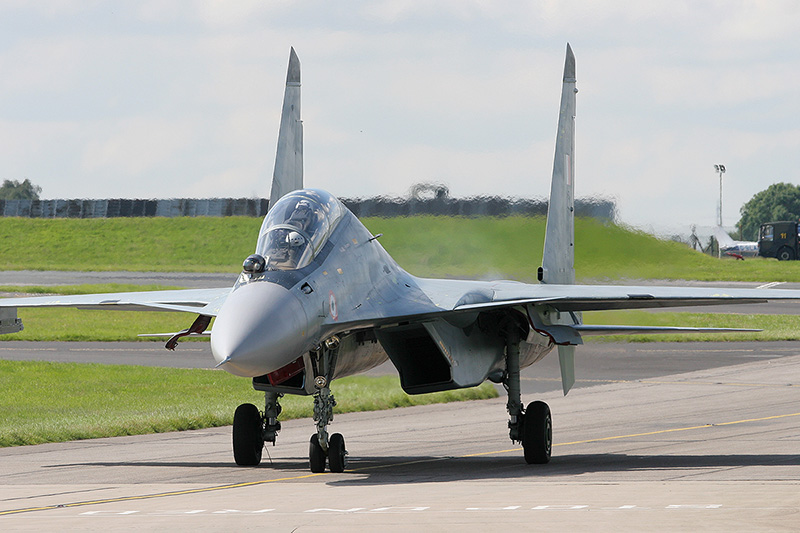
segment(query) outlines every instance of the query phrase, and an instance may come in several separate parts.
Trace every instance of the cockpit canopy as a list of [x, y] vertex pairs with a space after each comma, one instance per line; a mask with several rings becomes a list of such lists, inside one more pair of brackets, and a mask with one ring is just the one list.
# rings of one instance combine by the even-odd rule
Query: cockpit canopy
[[264, 257], [267, 270], [292, 270], [305, 267], [310, 263], [325, 243], [344, 213], [342, 205], [335, 197], [324, 191], [315, 189], [305, 189], [288, 194], [283, 197], [271, 207], [261, 227], [256, 253]]

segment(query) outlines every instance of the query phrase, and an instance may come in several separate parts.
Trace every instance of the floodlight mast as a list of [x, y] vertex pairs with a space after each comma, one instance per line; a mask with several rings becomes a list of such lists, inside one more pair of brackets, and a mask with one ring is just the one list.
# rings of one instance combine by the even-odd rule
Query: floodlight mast
[[722, 215], [723, 211], [723, 175], [726, 171], [725, 165], [719, 164], [720, 165], [714, 164], [715, 171], [719, 174], [719, 187], [720, 191], [719, 202], [719, 206], [718, 225], [721, 227], [723, 223]]
[[[719, 174], [719, 206], [718, 225], [721, 229], [723, 224], [723, 219], [722, 215], [723, 211], [723, 175], [726, 171], [725, 165], [719, 164], [714, 164], [715, 171]], [[721, 248], [718, 248], [718, 257], [721, 258]]]

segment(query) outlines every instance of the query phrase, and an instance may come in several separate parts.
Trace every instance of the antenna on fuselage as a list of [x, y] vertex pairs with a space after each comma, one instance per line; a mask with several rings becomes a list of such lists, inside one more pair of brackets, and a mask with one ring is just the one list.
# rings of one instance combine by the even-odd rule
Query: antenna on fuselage
[[283, 104], [269, 204], [269, 209], [282, 197], [288, 193], [303, 188], [303, 131], [300, 110], [301, 85], [300, 80], [300, 63], [294, 48], [291, 48], [289, 60]]

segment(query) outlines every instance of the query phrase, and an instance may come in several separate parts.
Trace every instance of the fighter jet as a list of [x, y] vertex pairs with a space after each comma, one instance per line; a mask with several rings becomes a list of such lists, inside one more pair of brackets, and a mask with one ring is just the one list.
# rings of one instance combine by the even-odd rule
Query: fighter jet
[[251, 379], [254, 388], [265, 393], [264, 410], [252, 404], [241, 404], [234, 413], [233, 456], [238, 465], [259, 465], [265, 443], [275, 443], [280, 430], [280, 399], [284, 394], [313, 395], [316, 428], [309, 441], [309, 465], [312, 472], [343, 472], [349, 458], [342, 435], [327, 433], [336, 403], [331, 386], [336, 378], [361, 373], [388, 360], [397, 368], [404, 391], [413, 394], [477, 386], [487, 379], [506, 387], [509, 438], [522, 444], [526, 463], [547, 463], [551, 458], [552, 422], [549, 406], [540, 400], [523, 405], [520, 388], [520, 369], [536, 363], [557, 347], [564, 394], [575, 383], [574, 351], [587, 335], [697, 331], [701, 328], [609, 326], [584, 325], [582, 311], [759, 302], [800, 298], [800, 291], [776, 290], [576, 285], [574, 263], [574, 199], [576, 80], [575, 57], [567, 45], [542, 266], [536, 272], [539, 283], [416, 278], [401, 268], [380, 244], [379, 235], [373, 235], [332, 193], [303, 186], [303, 125], [300, 118], [300, 64], [293, 48], [290, 55], [269, 208], [256, 239], [254, 253], [244, 260], [242, 271], [233, 287], [189, 290], [7, 299], [0, 301], [0, 331], [7, 333], [22, 329], [16, 308], [51, 306], [87, 308], [183, 311], [197, 316], [190, 328], [171, 335], [165, 346], [172, 350], [182, 336], [203, 334], [214, 318], [210, 346], [219, 368]]

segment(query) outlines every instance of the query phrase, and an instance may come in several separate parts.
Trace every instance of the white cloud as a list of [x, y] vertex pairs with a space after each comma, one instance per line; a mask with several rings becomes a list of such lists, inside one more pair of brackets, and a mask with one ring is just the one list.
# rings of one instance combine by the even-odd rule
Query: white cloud
[[565, 41], [571, 41], [579, 64], [577, 193], [619, 196], [622, 215], [638, 223], [714, 218], [716, 195], [712, 163], [727, 163], [726, 216], [735, 217], [740, 204], [773, 180], [798, 181], [795, 157], [799, 147], [795, 116], [800, 109], [800, 52], [795, 45], [800, 9], [794, 2], [638, 2], [617, 0], [520, 2], [387, 0], [343, 5], [326, 2], [6, 2], [0, 5], [0, 72], [0, 119], [1, 165], [10, 178], [29, 177], [44, 187], [44, 195], [97, 196], [251, 195], [268, 193], [288, 51], [294, 45], [303, 63], [303, 105], [307, 182], [343, 195], [404, 193], [412, 183], [425, 179], [447, 180], [453, 195], [546, 191], [550, 172]]
[[132, 176], [150, 172], [164, 161], [178, 159], [181, 151], [193, 144], [198, 125], [192, 122], [180, 122], [155, 118], [139, 117], [112, 124], [105, 125], [103, 138], [89, 139], [83, 154], [81, 169], [91, 173], [101, 171], [123, 176]]

